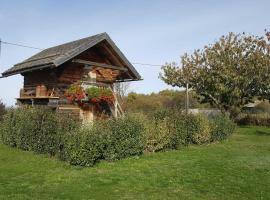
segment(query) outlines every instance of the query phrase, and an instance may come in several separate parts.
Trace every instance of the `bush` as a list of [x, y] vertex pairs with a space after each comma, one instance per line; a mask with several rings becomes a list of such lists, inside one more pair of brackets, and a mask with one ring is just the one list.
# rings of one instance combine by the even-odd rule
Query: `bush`
[[142, 154], [144, 148], [142, 139], [144, 131], [144, 126], [141, 119], [135, 115], [129, 115], [121, 118], [100, 121], [96, 121], [94, 125], [83, 127], [74, 132], [70, 132], [66, 135], [66, 139], [64, 143], [64, 147], [61, 155], [62, 159], [67, 161], [74, 165], [89, 166], [93, 166], [97, 162], [102, 159], [109, 160], [107, 161], [117, 160], [131, 156], [138, 155]]
[[145, 150], [152, 152], [164, 150], [169, 149], [177, 149], [182, 146], [190, 144], [199, 144], [208, 143], [214, 141], [222, 140], [226, 138], [233, 133], [235, 126], [233, 122], [229, 118], [222, 115], [217, 115], [213, 117], [208, 117], [204, 115], [191, 115], [193, 114], [186, 115], [180, 111], [174, 110], [166, 110], [162, 111], [159, 111], [152, 114], [148, 121], [146, 119], [146, 131], [144, 136], [145, 140]]
[[15, 124], [16, 120], [14, 115], [15, 113], [13, 109], [10, 109], [8, 113], [7, 114], [3, 116], [3, 120], [0, 125], [0, 138], [2, 143], [10, 146], [14, 147], [16, 146], [15, 137], [15, 131], [16, 133]]
[[3, 117], [6, 112], [6, 108], [4, 103], [0, 100], [0, 121], [1, 121]]
[[142, 121], [138, 116], [130, 115], [124, 117], [97, 122], [93, 126], [83, 127], [78, 127], [77, 123], [66, 118], [60, 117], [51, 110], [39, 108], [22, 108], [18, 109], [11, 109], [5, 116], [1, 126], [0, 132], [2, 143], [25, 150], [30, 150], [39, 153], [47, 153], [51, 155], [58, 155], [61, 160], [67, 161], [74, 165], [91, 166], [101, 159], [112, 160], [116, 160], [135, 155], [139, 155], [142, 154], [144, 148], [143, 141], [144, 125]]
[[103, 140], [107, 137], [103, 134], [101, 134], [97, 127], [82, 127], [84, 128], [78, 130], [75, 134], [70, 132], [68, 136], [68, 140], [66, 140], [65, 147], [65, 151], [67, 155], [66, 157], [70, 164], [75, 165], [88, 166], [92, 166], [99, 160], [103, 158], [103, 154], [106, 142], [106, 140]]
[[211, 130], [211, 142], [224, 140], [225, 139], [229, 137], [234, 131], [236, 127], [235, 123], [232, 122], [228, 116], [222, 115], [217, 115], [210, 118]]
[[146, 128], [144, 136], [145, 151], [154, 152], [169, 149], [174, 149], [178, 147], [180, 143], [186, 143], [182, 141], [185, 140], [185, 133], [183, 125], [182, 117], [183, 115], [182, 113], [175, 110], [172, 110], [168, 109], [166, 110], [160, 110], [152, 113], [147, 117], [149, 118], [144, 119]]
[[151, 120], [147, 120], [147, 123], [145, 123], [144, 143], [145, 149], [146, 151], [150, 152], [154, 152], [159, 151], [170, 148], [172, 145], [173, 137], [173, 133], [170, 131], [169, 120], [168, 118], [164, 118], [157, 121]]
[[216, 116], [209, 119], [205, 116], [201, 115], [186, 115], [176, 110], [162, 110], [154, 113], [148, 117], [138, 114], [131, 114], [115, 119], [96, 121], [92, 126], [78, 126], [78, 123], [64, 116], [60, 116], [47, 108], [30, 108], [10, 109], [4, 117], [0, 125], [0, 133], [1, 141], [5, 144], [25, 150], [30, 150], [39, 153], [49, 154], [53, 156], [57, 156], [62, 160], [66, 161], [73, 165], [92, 166], [100, 160], [104, 159], [109, 161], [122, 159], [131, 156], [140, 155], [145, 151], [153, 152], [170, 149], [177, 149], [183, 145], [192, 144], [201, 144], [209, 142], [222, 140], [228, 137], [234, 130], [234, 125], [229, 118], [222, 116]]
[[209, 121], [206, 116], [198, 115], [186, 115], [180, 111], [174, 110], [165, 110], [163, 111], [158, 111], [153, 114], [150, 119], [146, 124], [145, 143], [145, 150], [151, 152], [163, 150], [168, 149], [177, 149], [183, 145], [192, 144], [200, 144], [205, 143], [210, 141], [210, 126]]
[[239, 125], [243, 125], [260, 126], [266, 126], [270, 127], [270, 115], [266, 113], [261, 113], [263, 114], [243, 114], [239, 115], [237, 119], [236, 118], [236, 123]]
[[209, 142], [211, 137], [210, 129], [210, 125], [209, 121], [207, 117], [203, 115], [190, 115], [192, 114], [188, 115], [186, 121], [187, 137], [187, 142], [190, 143], [197, 144], [201, 144]]
[[124, 158], [131, 156], [138, 155], [142, 154], [144, 148], [143, 141], [144, 128], [144, 124], [140, 116], [134, 115], [129, 115], [115, 119], [108, 120], [105, 126], [105, 131], [107, 136], [106, 149], [104, 153], [104, 158], [107, 160], [116, 160]]
[[3, 142], [5, 144], [25, 150], [30, 150], [39, 153], [47, 153], [51, 155], [55, 155], [61, 151], [61, 147], [63, 143], [63, 138], [65, 131], [70, 127], [72, 123], [66, 120], [69, 118], [63, 119], [52, 111], [48, 109], [36, 108], [22, 108], [18, 109], [12, 109], [5, 115], [2, 123], [1, 124], [0, 134]]
[[186, 146], [189, 142], [188, 136], [189, 132], [188, 121], [189, 120], [185, 113], [179, 112], [181, 113], [178, 112], [174, 113], [173, 114], [169, 119], [171, 123], [170, 124], [171, 132], [173, 132], [173, 136], [171, 146], [173, 149], [177, 149], [182, 146]]

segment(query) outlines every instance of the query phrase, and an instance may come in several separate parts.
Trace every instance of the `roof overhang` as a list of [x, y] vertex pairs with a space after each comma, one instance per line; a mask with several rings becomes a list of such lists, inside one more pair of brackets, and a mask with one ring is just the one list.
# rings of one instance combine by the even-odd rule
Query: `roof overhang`
[[35, 66], [33, 70], [32, 66], [31, 68], [29, 68], [21, 70], [8, 73], [2, 73], [2, 77], [0, 77], [1, 78], [3, 78], [14, 75], [21, 74], [28, 72], [39, 70], [45, 69], [48, 68], [52, 68], [56, 67], [53, 63], [51, 64], [43, 65], [39, 66]]
[[[111, 39], [107, 33], [102, 33], [95, 39], [91, 40], [91, 42], [87, 42], [73, 49], [72, 49], [65, 53], [56, 57], [56, 59], [53, 59], [51, 63], [47, 63], [42, 65], [36, 65], [28, 67], [24, 67], [21, 69], [17, 69], [12, 70], [12, 68], [2, 73], [2, 76], [5, 77], [32, 71], [37, 70], [53, 67], [57, 67], [68, 61], [72, 60], [73, 59], [78, 55], [89, 49], [94, 46], [103, 41], [106, 40], [112, 48], [117, 54], [125, 64], [132, 73], [134, 76], [134, 80], [141, 80], [141, 76], [120, 50]], [[32, 59], [16, 64], [13, 68], [16, 66], [27, 63], [28, 62], [32, 62], [36, 59]], [[39, 59], [44, 59], [45, 57], [41, 58]]]

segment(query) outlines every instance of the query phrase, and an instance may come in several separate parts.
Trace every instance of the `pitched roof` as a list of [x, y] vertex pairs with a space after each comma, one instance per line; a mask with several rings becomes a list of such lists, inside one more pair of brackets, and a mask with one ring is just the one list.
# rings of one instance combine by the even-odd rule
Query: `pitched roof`
[[40, 52], [20, 63], [16, 64], [11, 68], [2, 73], [2, 76], [6, 77], [9, 76], [22, 73], [28, 71], [44, 68], [51, 67], [57, 67], [69, 60], [104, 40], [105, 40], [111, 45], [114, 50], [125, 63], [135, 76], [137, 80], [142, 78], [137, 71], [111, 39], [107, 33], [102, 33], [74, 41], [60, 45], [43, 50]]

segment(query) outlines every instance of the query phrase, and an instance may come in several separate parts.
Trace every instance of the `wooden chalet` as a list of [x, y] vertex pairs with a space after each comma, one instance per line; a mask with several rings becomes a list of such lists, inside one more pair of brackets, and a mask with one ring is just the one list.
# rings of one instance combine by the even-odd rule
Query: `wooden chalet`
[[[24, 82], [23, 87], [20, 92], [20, 96], [16, 99], [19, 106], [30, 105], [44, 105], [52, 108], [59, 112], [67, 112], [79, 118], [84, 122], [91, 122], [96, 118], [102, 117], [105, 112], [107, 115], [116, 117], [122, 114], [122, 110], [119, 104], [119, 98], [115, 92], [114, 88], [114, 84], [118, 82], [133, 81], [142, 79], [137, 71], [111, 39], [107, 33], [103, 33], [57, 46], [46, 49], [20, 63], [14, 65], [14, 66], [1, 74], [4, 78], [12, 75], [21, 74], [24, 78]], [[79, 106], [78, 104], [69, 102], [66, 97], [65, 92], [72, 84], [80, 84], [83, 88], [90, 87], [95, 87], [108, 88], [113, 91], [115, 99], [112, 105], [103, 106], [101, 110], [94, 104], [88, 103], [83, 106]]]

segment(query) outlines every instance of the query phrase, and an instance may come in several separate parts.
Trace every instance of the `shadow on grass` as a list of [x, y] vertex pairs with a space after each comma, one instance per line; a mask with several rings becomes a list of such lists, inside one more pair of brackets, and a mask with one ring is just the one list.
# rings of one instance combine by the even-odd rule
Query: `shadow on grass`
[[238, 133], [245, 135], [249, 135], [266, 136], [270, 136], [270, 127], [256, 126], [239, 126]]
[[256, 130], [254, 134], [257, 135], [266, 136], [270, 136], [270, 131], [268, 130], [269, 131], [265, 130]]

